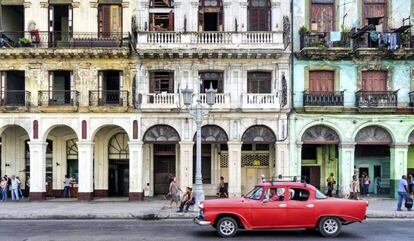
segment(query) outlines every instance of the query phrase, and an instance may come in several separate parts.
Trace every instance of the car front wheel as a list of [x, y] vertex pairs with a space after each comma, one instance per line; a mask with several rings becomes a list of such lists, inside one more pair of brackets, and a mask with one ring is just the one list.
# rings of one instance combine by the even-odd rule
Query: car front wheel
[[238, 227], [237, 224], [236, 220], [230, 217], [223, 217], [217, 222], [216, 229], [217, 231], [220, 236], [225, 238], [229, 238], [234, 236], [237, 232]]
[[319, 223], [319, 230], [322, 235], [326, 237], [334, 237], [338, 235], [340, 235], [339, 234], [341, 230], [341, 223], [339, 219], [335, 217], [325, 217], [321, 219]]

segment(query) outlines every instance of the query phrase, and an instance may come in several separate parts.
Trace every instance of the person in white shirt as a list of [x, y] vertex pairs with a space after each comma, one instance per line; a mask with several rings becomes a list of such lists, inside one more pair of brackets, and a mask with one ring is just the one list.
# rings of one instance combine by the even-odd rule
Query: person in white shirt
[[62, 195], [63, 198], [67, 197], [66, 196], [70, 198], [71, 197], [70, 190], [72, 179], [71, 177], [70, 179], [68, 175], [65, 175], [65, 178], [63, 182], [64, 184], [64, 189]]
[[20, 182], [16, 177], [15, 175], [12, 175], [11, 180], [11, 186], [12, 200], [14, 200], [18, 201], [19, 199], [19, 191], [18, 189]]

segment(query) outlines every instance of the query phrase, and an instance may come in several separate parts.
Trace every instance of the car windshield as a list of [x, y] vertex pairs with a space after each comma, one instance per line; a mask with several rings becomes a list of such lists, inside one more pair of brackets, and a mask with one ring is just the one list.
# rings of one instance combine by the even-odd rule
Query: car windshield
[[245, 197], [251, 199], [255, 200], [259, 200], [261, 197], [263, 193], [263, 187], [256, 187], [248, 193]]
[[327, 198], [321, 191], [317, 190], [316, 191], [316, 199], [327, 199]]

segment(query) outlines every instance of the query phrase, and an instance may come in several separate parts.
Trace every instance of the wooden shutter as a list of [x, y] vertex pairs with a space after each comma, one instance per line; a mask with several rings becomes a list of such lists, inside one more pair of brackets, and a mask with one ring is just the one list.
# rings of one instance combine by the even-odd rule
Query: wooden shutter
[[368, 24], [367, 16], [368, 17], [384, 17], [382, 20], [383, 31], [386, 31], [388, 18], [387, 1], [388, 0], [363, 0], [363, 20], [364, 26]]
[[149, 83], [149, 93], [154, 93], [155, 91], [155, 74], [154, 72], [150, 72]]
[[269, 31], [271, 28], [270, 24], [271, 14], [270, 4], [268, 0], [264, 1], [258, 0], [250, 0], [249, 2], [248, 15], [248, 20], [249, 22], [248, 27], [248, 31]]
[[327, 32], [334, 31], [334, 24], [335, 20], [334, 9], [334, 3], [328, 3], [311, 3], [311, 17], [310, 22], [313, 23], [317, 23], [318, 28], [317, 29], [318, 32]]
[[334, 71], [312, 71], [310, 72], [309, 73], [309, 91], [314, 92], [333, 92], [334, 90]]
[[175, 73], [171, 72], [169, 74], [169, 84], [168, 93], [174, 93], [174, 74]]
[[363, 71], [362, 74], [362, 90], [365, 91], [386, 91], [387, 89], [387, 72], [385, 71]]
[[251, 72], [249, 73], [248, 74], [248, 78], [247, 83], [248, 81], [248, 93], [271, 93], [271, 73], [269, 72]]
[[174, 31], [174, 14], [172, 10], [171, 10], [168, 15], [168, 31]]
[[111, 29], [111, 12], [110, 5], [99, 5], [98, 13], [99, 25], [99, 30], [100, 34], [104, 37], [108, 37]]

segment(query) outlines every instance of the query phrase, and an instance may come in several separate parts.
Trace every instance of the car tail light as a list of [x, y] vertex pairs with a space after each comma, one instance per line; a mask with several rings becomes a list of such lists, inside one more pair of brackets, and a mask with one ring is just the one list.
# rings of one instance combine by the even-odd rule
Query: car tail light
[[366, 207], [370, 206], [369, 205], [369, 202], [367, 200], [366, 202]]

